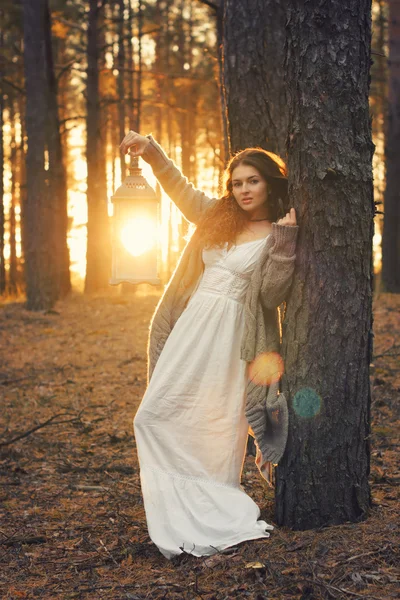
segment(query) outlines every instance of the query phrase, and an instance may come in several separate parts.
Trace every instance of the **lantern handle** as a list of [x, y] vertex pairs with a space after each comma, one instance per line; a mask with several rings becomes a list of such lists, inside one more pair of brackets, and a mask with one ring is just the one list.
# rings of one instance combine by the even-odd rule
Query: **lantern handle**
[[139, 156], [136, 155], [137, 150], [137, 146], [138, 145], [134, 144], [129, 148], [130, 162], [129, 168], [131, 176], [132, 175], [141, 175], [141, 169], [139, 166]]

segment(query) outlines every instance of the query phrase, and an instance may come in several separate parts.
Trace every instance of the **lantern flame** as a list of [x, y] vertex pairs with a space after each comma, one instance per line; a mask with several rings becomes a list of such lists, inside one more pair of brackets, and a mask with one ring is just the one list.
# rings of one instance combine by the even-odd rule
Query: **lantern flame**
[[143, 217], [133, 219], [126, 224], [121, 231], [120, 238], [125, 249], [134, 257], [140, 256], [153, 248], [156, 243], [156, 224], [149, 218]]

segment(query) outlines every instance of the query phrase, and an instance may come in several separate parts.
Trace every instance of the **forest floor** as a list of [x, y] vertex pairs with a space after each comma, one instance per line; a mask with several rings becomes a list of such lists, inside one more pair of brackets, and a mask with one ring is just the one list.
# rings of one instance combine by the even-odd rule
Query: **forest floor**
[[[168, 562], [150, 541], [146, 531], [132, 421], [145, 388], [146, 374], [145, 348], [149, 320], [158, 299], [157, 293], [139, 289], [136, 294], [122, 295], [114, 289], [108, 295], [89, 298], [77, 295], [57, 304], [54, 311], [35, 313], [26, 311], [22, 302], [5, 303], [0, 306], [0, 392], [2, 396], [0, 418], [0, 599], [9, 600], [24, 598], [101, 600], [190, 599], [220, 600], [233, 598], [270, 599], [398, 599], [400, 577], [396, 569], [399, 565], [399, 469], [397, 461], [399, 448], [400, 344], [400, 296], [381, 294], [374, 302], [375, 353], [371, 374], [373, 405], [371, 485], [373, 504], [367, 521], [302, 532], [277, 527], [268, 539], [247, 542], [208, 559], [184, 555]], [[242, 485], [260, 506], [263, 518], [273, 524], [273, 493], [256, 474], [252, 457], [246, 459]]]

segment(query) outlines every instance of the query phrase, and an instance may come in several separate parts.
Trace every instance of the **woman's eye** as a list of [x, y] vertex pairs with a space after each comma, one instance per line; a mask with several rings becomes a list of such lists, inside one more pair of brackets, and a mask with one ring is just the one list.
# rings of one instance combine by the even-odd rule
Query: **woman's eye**
[[240, 186], [240, 182], [236, 182], [232, 185], [235, 187], [239, 187]]
[[250, 183], [254, 184], [258, 183], [259, 180], [253, 179]]

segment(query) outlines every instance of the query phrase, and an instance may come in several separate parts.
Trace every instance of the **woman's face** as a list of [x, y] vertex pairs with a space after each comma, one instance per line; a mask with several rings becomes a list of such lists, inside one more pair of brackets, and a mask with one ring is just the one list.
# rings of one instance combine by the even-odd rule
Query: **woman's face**
[[236, 201], [243, 210], [250, 214], [260, 214], [266, 210], [267, 192], [268, 189], [266, 181], [255, 167], [243, 164], [239, 164], [232, 172], [232, 189], [233, 195]]

